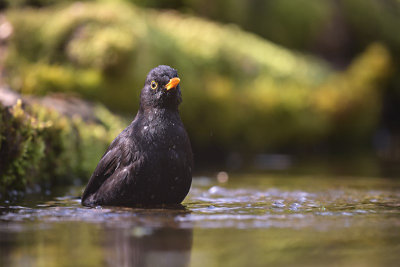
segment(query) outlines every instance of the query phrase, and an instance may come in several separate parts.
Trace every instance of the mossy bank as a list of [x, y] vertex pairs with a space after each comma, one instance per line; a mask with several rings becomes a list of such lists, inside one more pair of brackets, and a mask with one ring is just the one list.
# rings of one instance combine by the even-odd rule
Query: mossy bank
[[[74, 179], [87, 180], [101, 156], [111, 141], [119, 132], [125, 124], [122, 119], [115, 116], [102, 106], [85, 103], [90, 114], [83, 114], [73, 111], [68, 115], [60, 112], [60, 108], [70, 111], [61, 103], [67, 103], [75, 100], [57, 97], [58, 105], [58, 110], [48, 106], [39, 99], [30, 99], [24, 100], [20, 98], [13, 104], [7, 107], [0, 103], [0, 195], [9, 193], [13, 190], [24, 190], [35, 185], [50, 186], [57, 184], [71, 184]], [[82, 101], [78, 104], [82, 107]]]

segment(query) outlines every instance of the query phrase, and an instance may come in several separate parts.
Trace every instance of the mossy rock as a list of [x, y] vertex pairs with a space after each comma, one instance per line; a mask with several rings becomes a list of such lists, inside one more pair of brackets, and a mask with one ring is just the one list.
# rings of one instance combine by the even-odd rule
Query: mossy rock
[[72, 99], [57, 97], [58, 107], [50, 107], [45, 104], [56, 100], [30, 99], [18, 99], [16, 103], [7, 107], [0, 104], [0, 192], [6, 192], [11, 189], [23, 190], [28, 186], [38, 185], [70, 184], [74, 179], [87, 180], [95, 167], [99, 159], [115, 136], [121, 131], [126, 122], [112, 114], [106, 109], [100, 105], [96, 105], [80, 101], [79, 106], [85, 105], [90, 114], [78, 113], [72, 105], [72, 110], [68, 110], [68, 103]]

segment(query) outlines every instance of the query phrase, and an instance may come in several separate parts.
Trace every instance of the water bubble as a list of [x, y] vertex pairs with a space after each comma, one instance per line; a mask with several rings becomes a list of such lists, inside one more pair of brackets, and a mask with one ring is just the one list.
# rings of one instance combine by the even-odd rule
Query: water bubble
[[271, 205], [274, 207], [278, 208], [282, 208], [286, 206], [282, 201], [276, 201]]
[[293, 211], [296, 211], [302, 206], [298, 203], [292, 203], [289, 208], [289, 209]]
[[211, 187], [208, 191], [208, 193], [212, 194], [216, 194], [222, 191], [220, 187], [216, 186]]
[[308, 199], [304, 196], [303, 196], [299, 198], [299, 202], [306, 202], [307, 200]]
[[218, 172], [217, 177], [218, 182], [221, 183], [226, 183], [228, 181], [229, 177], [228, 173], [224, 171], [220, 171], [222, 172]]

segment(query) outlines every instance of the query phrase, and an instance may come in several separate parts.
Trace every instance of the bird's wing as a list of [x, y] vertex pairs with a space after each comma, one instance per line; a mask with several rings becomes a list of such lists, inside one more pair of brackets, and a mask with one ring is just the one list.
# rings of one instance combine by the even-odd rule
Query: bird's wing
[[86, 187], [82, 196], [82, 203], [88, 197], [92, 194], [96, 192], [103, 184], [103, 183], [109, 179], [112, 179], [118, 168], [126, 166], [126, 165], [135, 161], [135, 155], [132, 143], [129, 139], [122, 136], [118, 136], [112, 143], [99, 162], [88, 183]]

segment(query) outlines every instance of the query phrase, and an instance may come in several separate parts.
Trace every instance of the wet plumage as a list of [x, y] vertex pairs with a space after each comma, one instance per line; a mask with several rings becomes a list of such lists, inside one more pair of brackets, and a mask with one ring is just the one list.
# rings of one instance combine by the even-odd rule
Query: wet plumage
[[178, 112], [178, 107], [181, 102], [181, 93], [177, 71], [169, 66], [162, 65], [151, 70], [147, 76], [144, 87], [141, 92], [140, 108], [133, 122], [115, 138], [101, 159], [90, 179], [82, 196], [82, 204], [88, 206], [104, 205], [123, 206], [170, 204], [177, 204], [181, 203], [189, 191], [192, 179], [191, 173], [193, 164], [191, 147], [189, 139]]

